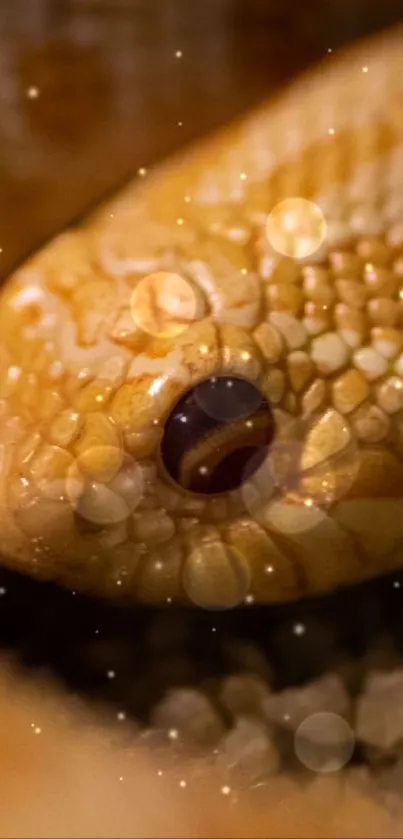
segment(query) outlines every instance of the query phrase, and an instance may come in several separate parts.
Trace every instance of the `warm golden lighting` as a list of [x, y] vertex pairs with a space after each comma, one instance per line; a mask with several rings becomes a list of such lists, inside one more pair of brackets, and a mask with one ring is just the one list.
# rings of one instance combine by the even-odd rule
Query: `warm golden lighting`
[[278, 203], [268, 217], [266, 225], [267, 236], [272, 247], [278, 252], [286, 256], [298, 259], [308, 258], [320, 248], [326, 236], [327, 226], [321, 210], [315, 203], [302, 198], [291, 198]]

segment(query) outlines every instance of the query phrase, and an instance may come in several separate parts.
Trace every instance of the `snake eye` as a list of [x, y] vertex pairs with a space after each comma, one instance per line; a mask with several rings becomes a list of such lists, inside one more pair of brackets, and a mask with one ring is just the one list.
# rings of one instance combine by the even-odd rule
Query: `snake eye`
[[166, 422], [161, 445], [161, 458], [166, 470], [172, 479], [184, 489], [192, 493], [214, 495], [236, 489], [256, 471], [263, 461], [274, 435], [274, 418], [268, 402], [255, 385], [246, 379], [235, 376], [218, 376], [203, 380], [185, 393], [177, 403]]

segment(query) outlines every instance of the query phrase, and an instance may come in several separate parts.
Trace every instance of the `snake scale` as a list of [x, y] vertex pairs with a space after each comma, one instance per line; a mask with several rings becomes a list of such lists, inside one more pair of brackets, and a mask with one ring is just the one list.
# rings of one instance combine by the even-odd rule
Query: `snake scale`
[[[180, 602], [207, 608], [227, 608], [244, 603], [280, 603], [327, 592], [392, 570], [403, 564], [403, 30], [398, 28], [327, 59], [247, 117], [150, 172], [140, 170], [134, 182], [73, 229], [65, 231], [19, 268], [7, 281], [0, 295], [0, 548], [5, 566], [108, 598], [158, 604]], [[300, 251], [291, 252], [292, 230], [280, 213], [298, 205], [306, 228]], [[220, 491], [204, 491], [202, 478], [220, 472]], [[243, 473], [235, 456], [246, 452], [253, 463]], [[243, 409], [230, 415], [231, 390]], [[270, 233], [280, 229], [281, 248]], [[310, 235], [317, 245], [303, 250]]]

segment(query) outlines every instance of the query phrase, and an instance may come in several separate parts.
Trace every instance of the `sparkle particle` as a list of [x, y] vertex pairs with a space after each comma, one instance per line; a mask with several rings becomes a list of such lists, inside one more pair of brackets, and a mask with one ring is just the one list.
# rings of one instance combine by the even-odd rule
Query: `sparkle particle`
[[5, 587], [0, 587], [0, 596], [4, 596], [6, 594], [7, 590]]
[[401, 583], [399, 581], [395, 581], [393, 582], [393, 586], [395, 589], [399, 589], [401, 587]]
[[27, 97], [32, 100], [37, 99], [39, 96], [39, 89], [35, 86], [31, 86], [27, 89], [26, 93]]
[[302, 636], [305, 633], [306, 629], [305, 625], [301, 623], [298, 623], [293, 626], [293, 633], [298, 636]]
[[114, 679], [116, 675], [116, 672], [113, 670], [109, 670], [108, 669], [107, 674], [108, 679]]
[[171, 741], [175, 741], [178, 739], [179, 733], [177, 729], [170, 729], [168, 732], [168, 736]]
[[335, 129], [333, 128], [329, 128], [328, 133], [333, 136], [335, 133]]
[[185, 788], [187, 786], [187, 782], [183, 779], [179, 781], [179, 785], [181, 788]]
[[179, 59], [182, 58], [183, 54], [184, 53], [180, 50], [177, 50], [175, 53], [175, 57]]
[[245, 603], [248, 604], [252, 604], [254, 601], [254, 597], [252, 594], [248, 594], [245, 599]]
[[126, 713], [122, 711], [121, 711], [117, 713], [117, 717], [118, 721], [125, 721], [126, 719]]
[[362, 69], [363, 74], [364, 73], [367, 73], [368, 71], [368, 66], [364, 66]]
[[184, 223], [184, 219], [182, 218], [177, 218], [176, 222], [178, 226], [182, 226]]
[[231, 792], [231, 788], [227, 785], [225, 785], [221, 787], [221, 793], [226, 796], [230, 794]]
[[138, 169], [138, 174], [140, 177], [144, 177], [147, 173], [147, 172], [146, 168], [142, 167]]

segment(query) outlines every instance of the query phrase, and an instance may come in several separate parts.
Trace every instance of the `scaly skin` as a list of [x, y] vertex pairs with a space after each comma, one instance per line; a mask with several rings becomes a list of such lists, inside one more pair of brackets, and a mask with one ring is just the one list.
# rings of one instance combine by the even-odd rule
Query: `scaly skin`
[[[243, 601], [281, 602], [318, 594], [394, 569], [403, 563], [403, 79], [402, 68], [403, 30], [399, 30], [353, 49], [303, 79], [247, 119], [136, 182], [79, 227], [56, 238], [10, 278], [0, 297], [0, 380], [1, 440], [0, 545], [6, 565], [107, 597], [158, 603], [178, 601], [209, 607], [231, 607]], [[240, 489], [223, 496], [204, 498], [183, 492], [168, 480], [160, 463], [159, 448], [165, 421], [179, 396], [201, 378], [221, 373], [242, 375], [257, 382], [273, 407], [277, 434], [262, 472]], [[328, 233], [318, 252], [305, 260], [279, 256], [266, 236], [266, 217], [280, 200], [304, 196], [322, 209]], [[193, 307], [184, 305], [180, 326], [158, 306], [158, 281], [149, 287], [147, 333], [132, 316], [130, 302], [140, 280], [159, 271], [181, 276]], [[138, 317], [144, 316], [144, 298], [137, 298]]]

